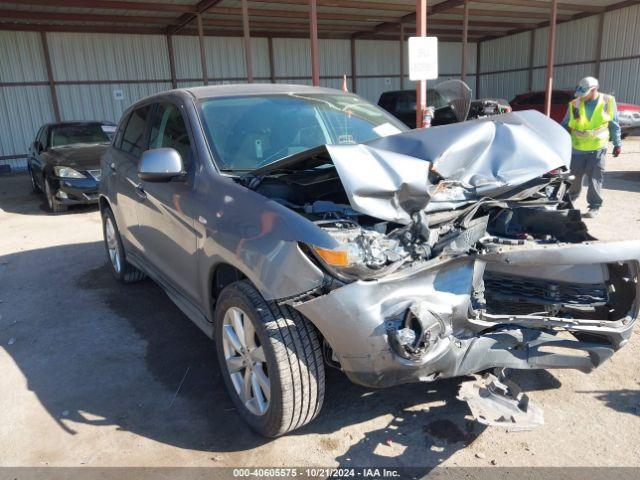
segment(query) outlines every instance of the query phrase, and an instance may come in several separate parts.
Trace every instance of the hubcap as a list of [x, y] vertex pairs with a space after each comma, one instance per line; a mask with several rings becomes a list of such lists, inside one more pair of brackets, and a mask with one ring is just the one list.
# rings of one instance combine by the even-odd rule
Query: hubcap
[[270, 385], [266, 360], [263, 347], [261, 346], [250, 318], [245, 312], [233, 306], [226, 311], [223, 321], [223, 342], [224, 354], [228, 371], [237, 395], [248, 410], [252, 413], [259, 416], [263, 415], [268, 409], [270, 400]]
[[118, 273], [120, 273], [121, 267], [121, 261], [115, 229], [111, 218], [107, 217], [105, 226], [106, 240], [107, 248], [109, 257], [114, 269]]

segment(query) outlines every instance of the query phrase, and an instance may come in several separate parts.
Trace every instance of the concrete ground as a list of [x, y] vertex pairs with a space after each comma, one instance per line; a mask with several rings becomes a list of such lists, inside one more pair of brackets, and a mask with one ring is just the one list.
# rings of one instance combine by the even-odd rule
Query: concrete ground
[[[532, 432], [510, 433], [494, 428], [485, 428], [471, 421], [467, 406], [456, 398], [459, 379], [374, 391], [355, 386], [337, 372], [329, 371], [325, 405], [317, 421], [287, 436], [271, 442], [252, 433], [239, 418], [225, 392], [211, 342], [187, 320], [156, 285], [149, 281], [130, 286], [119, 285], [111, 278], [102, 245], [100, 217], [95, 208], [77, 208], [62, 216], [47, 215], [42, 197], [30, 194], [28, 176], [12, 175], [0, 179], [0, 466], [349, 466], [435, 466], [640, 466], [640, 336], [635, 333], [630, 344], [592, 374], [569, 371], [520, 372], [516, 379], [545, 412], [546, 425]], [[604, 210], [599, 218], [587, 221], [593, 234], [604, 240], [640, 239], [640, 141], [626, 141], [624, 154], [618, 159], [608, 159]]]

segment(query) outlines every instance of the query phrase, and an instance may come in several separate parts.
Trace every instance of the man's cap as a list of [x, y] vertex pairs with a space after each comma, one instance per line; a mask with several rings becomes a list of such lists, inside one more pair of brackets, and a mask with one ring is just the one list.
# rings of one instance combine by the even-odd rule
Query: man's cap
[[584, 77], [580, 82], [575, 92], [575, 98], [583, 97], [589, 93], [589, 92], [595, 88], [599, 88], [599, 83], [597, 79], [593, 77]]

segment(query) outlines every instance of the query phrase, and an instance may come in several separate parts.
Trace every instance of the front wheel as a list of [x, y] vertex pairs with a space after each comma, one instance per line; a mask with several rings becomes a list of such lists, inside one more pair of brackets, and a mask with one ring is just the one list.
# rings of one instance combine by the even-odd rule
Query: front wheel
[[127, 261], [121, 238], [116, 224], [114, 215], [110, 208], [105, 208], [102, 213], [104, 243], [107, 255], [114, 277], [119, 281], [123, 283], [131, 283], [139, 281], [145, 278], [145, 274]]
[[67, 211], [67, 206], [59, 202], [56, 198], [52, 188], [51, 187], [49, 179], [46, 177], [44, 181], [45, 185], [45, 195], [47, 200], [47, 204], [50, 212], [56, 214], [61, 213]]
[[323, 357], [317, 331], [309, 321], [292, 308], [265, 301], [255, 288], [248, 281], [238, 281], [226, 287], [217, 300], [215, 318], [215, 337], [218, 357], [226, 387], [239, 413], [254, 430], [267, 437], [276, 437], [307, 424], [317, 416], [323, 403], [325, 382]]
[[30, 166], [28, 170], [29, 172], [31, 184], [31, 188], [33, 193], [40, 193], [42, 189], [38, 185], [34, 176], [33, 170], [32, 170]]

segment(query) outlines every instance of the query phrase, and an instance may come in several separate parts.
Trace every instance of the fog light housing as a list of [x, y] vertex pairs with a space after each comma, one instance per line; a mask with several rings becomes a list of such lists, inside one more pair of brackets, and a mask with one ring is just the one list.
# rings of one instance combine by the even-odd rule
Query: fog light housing
[[68, 194], [66, 192], [62, 191], [58, 191], [56, 195], [58, 198], [63, 199], [68, 199]]

